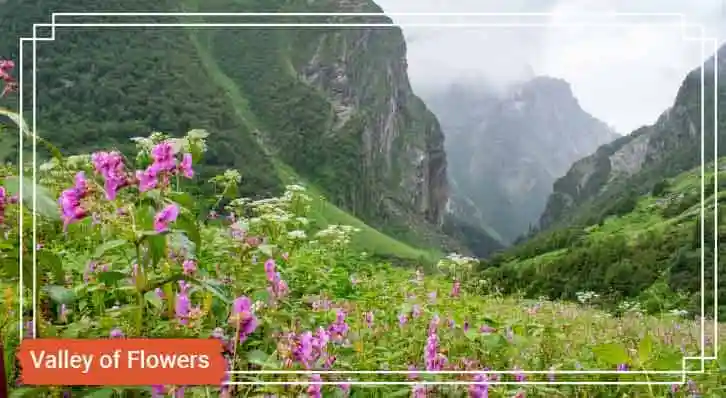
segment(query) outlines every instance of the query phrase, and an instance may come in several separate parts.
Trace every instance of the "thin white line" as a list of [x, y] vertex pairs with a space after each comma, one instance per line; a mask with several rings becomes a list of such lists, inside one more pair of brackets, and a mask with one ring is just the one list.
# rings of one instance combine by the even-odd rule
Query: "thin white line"
[[358, 385], [470, 385], [474, 384], [493, 385], [517, 385], [521, 386], [532, 385], [673, 385], [677, 381], [669, 381], [665, 382], [661, 381], [652, 382], [648, 381], [642, 381], [624, 382], [620, 381], [606, 382], [581, 382], [577, 381], [571, 382], [553, 382], [545, 381], [539, 382], [535, 381], [531, 382], [502, 382], [494, 381], [483, 383], [474, 383], [471, 381], [403, 381], [399, 382], [393, 381], [333, 381], [329, 382], [295, 381], [272, 381], [268, 382], [262, 381], [249, 381], [247, 382], [225, 382], [224, 385], [339, 385], [343, 384]]
[[[37, 304], [37, 214], [38, 210], [37, 205], [37, 169], [36, 146], [37, 142], [36, 138], [37, 94], [36, 73], [37, 65], [37, 48], [36, 41], [33, 39], [33, 69], [32, 73], [33, 89], [32, 101], [33, 105], [32, 116], [32, 165], [33, 175], [32, 198], [33, 202], [32, 223], [32, 278], [33, 276], [32, 285], [32, 304], [33, 312], [32, 316], [33, 322], [33, 338], [37, 338], [37, 311], [36, 312]], [[34, 29], [34, 38], [35, 36], [35, 26]]]
[[19, 214], [18, 220], [19, 226], [19, 327], [19, 339], [22, 340], [24, 329], [24, 284], [23, 280], [24, 276], [23, 257], [24, 240], [23, 237], [23, 216], [24, 212], [23, 199], [23, 179], [24, 175], [23, 170], [23, 156], [24, 137], [23, 125], [24, 123], [23, 114], [23, 46], [24, 38], [20, 38], [19, 43], [19, 83], [18, 87], [19, 95], [19, 117], [21, 125], [19, 127], [19, 194]]
[[[293, 12], [288, 13], [284, 12], [266, 12], [252, 13], [248, 12], [230, 13], [200, 13], [178, 12], [163, 13], [155, 12], [96, 12], [82, 13], [61, 12], [52, 14], [53, 21], [55, 21], [55, 16], [555, 16], [560, 14], [552, 12], [538, 12], [534, 13], [520, 12], [509, 13], [495, 12], [454, 12], [446, 13], [418, 12], [407, 13], [403, 12], [379, 13], [317, 13], [301, 12], [297, 13]], [[587, 13], [577, 14], [577, 16], [589, 15], [596, 16], [645, 16], [668, 17], [676, 17], [683, 18], [685, 14], [681, 13], [625, 13], [613, 12], [611, 13]]]
[[[449, 27], [453, 28], [490, 27], [625, 27], [632, 26], [667, 27], [684, 26], [680, 23], [649, 24], [645, 23], [615, 24], [611, 23], [607, 24], [579, 24], [549, 23], [439, 23], [55, 23], [52, 27], [197, 27], [201, 28], [230, 27], [400, 27]], [[48, 24], [37, 24], [41, 26]]]
[[718, 198], [719, 194], [718, 177], [718, 85], [718, 69], [719, 65], [718, 54], [718, 39], [712, 39], [714, 53], [713, 57], [714, 61], [714, 69], [713, 67], [714, 80], [713, 84], [714, 88], [714, 104], [713, 108], [714, 112], [714, 225], [714, 252], [713, 256], [714, 268], [713, 274], [714, 282], [714, 323], [713, 325], [714, 329], [713, 338], [714, 352], [713, 357], [718, 357], [718, 270], [718, 238], [719, 234], [718, 213]]
[[701, 88], [700, 92], [701, 96], [701, 121], [700, 125], [701, 135], [701, 215], [700, 219], [701, 247], [701, 340], [701, 368], [705, 371], [705, 348], [706, 344], [705, 333], [705, 244], [705, 122], [705, 92], [706, 88], [705, 81], [705, 65], [703, 64], [704, 54], [704, 42], [700, 42], [701, 56], [700, 68]]
[[[55, 24], [55, 15], [68, 16], [91, 16], [95, 15], [102, 16], [120, 16], [187, 15], [191, 16], [216, 15], [245, 15], [258, 16], [262, 15], [315, 16], [344, 16], [348, 15], [353, 16], [378, 15], [382, 16], [405, 15], [430, 15], [434, 16], [459, 15], [471, 16], [482, 15], [515, 15], [522, 16], [523, 13], [419, 13], [374, 13], [370, 14], [362, 13], [56, 13], [52, 15], [53, 24], [36, 24], [40, 26], [50, 26], [52, 30], [51, 39], [36, 37], [34, 28], [34, 39], [21, 39], [21, 66], [22, 64], [22, 40], [53, 41], [55, 36], [55, 26], [110, 27], [118, 26], [129, 27], [165, 27], [169, 26], [202, 27], [255, 26], [261, 27], [268, 26], [288, 26], [353, 27], [397, 26], [462, 27], [482, 27], [487, 26], [494, 27], [498, 26], [505, 27], [520, 27], [535, 26], [562, 27], [567, 26], [574, 27], [579, 26], [583, 27], [604, 26], [609, 27], [643, 25], [654, 26], [676, 26], [676, 24], [598, 24], [492, 24], [399, 24], [395, 23], [381, 24], [277, 24], [179, 24]], [[541, 383], [536, 382], [526, 383], [506, 383], [492, 382], [488, 384], [518, 384], [522, 385], [533, 384], [557, 384], [608, 385], [622, 385], [643, 384], [647, 385], [660, 384], [671, 384], [671, 382], [576, 382], [551, 383], [547, 382]], [[704, 370], [704, 354], [705, 344], [702, 344], [702, 354], [700, 358], [694, 357], [684, 357], [682, 363], [682, 370], [678, 372], [668, 371], [663, 372], [657, 371], [647, 372], [627, 372], [607, 371], [591, 372], [595, 374], [624, 373], [624, 374], [655, 373], [668, 374], [681, 373], [683, 383], [687, 372], [685, 364], [686, 359], [701, 359], [702, 365], [701, 374]], [[683, 20], [683, 14], [665, 13], [608, 13], [609, 16], [677, 16]], [[452, 384], [452, 382], [405, 382], [412, 385], [419, 384]], [[394, 382], [353, 382], [350, 384], [399, 384]], [[519, 373], [544, 373], [563, 374], [559, 372], [537, 371], [524, 371]], [[253, 382], [251, 383], [228, 383], [231, 384], [270, 384], [263, 382]], [[552, 13], [535, 13], [523, 15], [555, 15]], [[21, 104], [22, 102], [22, 83], [20, 91]], [[682, 21], [679, 25], [684, 30], [685, 26]], [[702, 330], [703, 326], [704, 311], [702, 311]], [[471, 384], [471, 382], [460, 382], [466, 384]], [[704, 127], [702, 122], [702, 137]], [[382, 371], [372, 373], [382, 374]], [[703, 195], [703, 181], [702, 183], [702, 197]], [[21, 243], [22, 241], [22, 227], [21, 229]], [[701, 240], [705, 240], [704, 233]], [[702, 340], [705, 335], [702, 331]], [[410, 373], [408, 370], [401, 373]], [[501, 372], [488, 372], [492, 374]], [[34, 55], [34, 67], [35, 65], [35, 53]], [[22, 81], [22, 69], [21, 71], [21, 83]], [[291, 384], [289, 381], [283, 384]], [[702, 74], [702, 85], [703, 83], [703, 72]], [[703, 266], [703, 255], [702, 257], [702, 268]], [[354, 371], [350, 373], [361, 373]], [[703, 54], [703, 44], [701, 49]]]
[[[418, 374], [436, 375], [439, 374], [479, 374], [483, 373], [492, 374], [554, 374], [553, 371], [546, 370], [530, 371], [518, 371], [508, 370], [504, 371], [490, 370], [484, 371], [480, 370], [472, 371], [425, 371], [397, 370], [365, 371], [327, 370], [323, 371], [307, 370], [248, 370], [244, 371], [228, 371], [227, 374], [319, 374], [323, 372], [327, 374], [377, 374], [381, 375], [390, 374], [394, 375], [397, 374], [408, 375], [413, 373]], [[558, 374], [627, 374], [631, 375], [636, 374], [653, 374], [680, 375], [682, 371], [627, 371], [607, 370], [603, 371], [593, 370], [560, 370]]]

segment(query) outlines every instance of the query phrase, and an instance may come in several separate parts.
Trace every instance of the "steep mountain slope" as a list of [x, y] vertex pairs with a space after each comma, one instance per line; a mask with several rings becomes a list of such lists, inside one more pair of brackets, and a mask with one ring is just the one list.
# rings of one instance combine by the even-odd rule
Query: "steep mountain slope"
[[[484, 275], [506, 293], [519, 292], [532, 297], [544, 296], [574, 300], [583, 292], [594, 292], [600, 296], [599, 302], [609, 305], [637, 302], [645, 306], [644, 310], [655, 312], [674, 310], [686, 310], [694, 314], [701, 314], [701, 262], [703, 257], [706, 315], [713, 314], [714, 284], [715, 240], [726, 242], [726, 217], [722, 210], [715, 219], [716, 202], [721, 209], [726, 202], [726, 168], [721, 165], [717, 180], [713, 163], [707, 165], [705, 176], [707, 184], [704, 194], [705, 200], [701, 201], [701, 171], [699, 167], [669, 179], [651, 194], [634, 197], [628, 209], [606, 219], [599, 224], [587, 227], [574, 226], [544, 232], [498, 256], [484, 266]], [[719, 279], [726, 277], [726, 249], [719, 247]], [[718, 292], [720, 317], [726, 315], [726, 288], [720, 287]], [[726, 164], [726, 158], [720, 158], [718, 164]], [[701, 227], [705, 236], [701, 242]]]
[[453, 211], [488, 228], [490, 234], [508, 243], [527, 231], [530, 225], [535, 225], [543, 210], [553, 182], [564, 174], [574, 161], [591, 154], [597, 147], [616, 138], [617, 134], [602, 122], [594, 118], [581, 108], [568, 83], [560, 79], [548, 77], [535, 77], [530, 80], [513, 85], [502, 93], [482, 85], [454, 85], [442, 92], [425, 94], [425, 98], [440, 120], [445, 133], [450, 175], [452, 183], [452, 203]]
[[[597, 223], [608, 215], [627, 210], [634, 201], [634, 197], [651, 189], [662, 180], [695, 167], [701, 163], [701, 146], [703, 140], [704, 159], [708, 162], [714, 158], [714, 57], [710, 57], [704, 65], [688, 74], [677, 93], [673, 106], [662, 114], [654, 125], [642, 127], [631, 134], [599, 148], [596, 153], [575, 163], [565, 176], [555, 182], [552, 193], [540, 221], [540, 229], [546, 229], [560, 225]], [[719, 49], [717, 70], [719, 75], [718, 98], [720, 104], [726, 104], [726, 45]], [[720, 109], [717, 116], [719, 128], [719, 137], [722, 141], [726, 135], [726, 112]], [[704, 73], [704, 140], [701, 139], [701, 73], [702, 69]], [[720, 144], [719, 157], [725, 153]]]
[[[237, 168], [243, 175], [243, 196], [265, 196], [279, 192], [283, 181], [277, 162], [291, 166], [295, 174], [323, 192], [334, 203], [382, 231], [394, 234], [409, 242], [448, 247], [456, 244], [440, 232], [448, 192], [443, 138], [436, 118], [413, 93], [407, 79], [404, 40], [399, 28], [223, 28], [215, 29], [169, 28], [58, 28], [55, 41], [38, 45], [38, 119], [40, 132], [71, 154], [110, 146], [129, 151], [131, 138], [156, 129], [176, 136], [192, 128], [206, 128], [212, 135], [208, 156], [198, 178], [201, 182], [227, 168]], [[48, 19], [51, 12], [130, 11], [274, 12], [279, 11], [381, 11], [373, 2], [366, 0], [297, 1], [219, 0], [201, 2], [170, 0], [149, 3], [136, 0], [112, 4], [87, 0], [26, 2], [7, 0], [0, 10], [0, 19], [8, 29], [0, 41], [0, 53], [9, 58], [18, 56], [16, 36], [27, 35], [33, 23]], [[219, 22], [245, 22], [239, 18], [226, 18]], [[389, 22], [388, 18], [367, 18], [371, 21]], [[249, 17], [246, 22], [259, 22], [261, 17]], [[164, 16], [163, 22], [175, 22]]]

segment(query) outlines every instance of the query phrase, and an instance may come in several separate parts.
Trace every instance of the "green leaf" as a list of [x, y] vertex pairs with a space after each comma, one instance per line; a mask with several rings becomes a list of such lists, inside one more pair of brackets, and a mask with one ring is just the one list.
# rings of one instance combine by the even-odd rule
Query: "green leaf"
[[199, 279], [193, 278], [188, 278], [188, 280], [198, 285], [204, 289], [209, 291], [215, 296], [227, 304], [231, 304], [233, 300], [229, 297], [224, 294], [219, 287], [215, 286], [209, 281], [204, 281]]
[[54, 253], [47, 250], [41, 250], [37, 256], [37, 265], [42, 267], [43, 272], [48, 272], [53, 275], [54, 283], [60, 284], [65, 282], [65, 273], [63, 269], [63, 265], [59, 257]]
[[269, 257], [273, 257], [273, 252], [275, 245], [263, 244], [258, 246], [258, 250], [266, 256]]
[[638, 348], [638, 357], [641, 365], [646, 364], [650, 358], [653, 351], [653, 341], [650, 335], [647, 332], [644, 337], [641, 341]]
[[105, 271], [97, 274], [98, 280], [108, 286], [114, 285], [115, 283], [128, 277], [128, 275], [124, 273], [117, 271]]
[[[46, 188], [38, 184], [34, 184], [31, 179], [24, 177], [22, 180], [22, 192], [23, 202], [30, 210], [43, 217], [53, 220], [60, 220], [60, 214], [57, 203], [50, 191]], [[5, 179], [3, 184], [7, 190], [12, 195], [20, 195], [21, 187], [21, 179], [16, 176], [10, 176]]]
[[175, 226], [184, 232], [189, 239], [194, 243], [197, 249], [201, 249], [201, 235], [199, 229], [199, 227], [194, 219], [188, 215], [184, 214], [177, 218]]
[[629, 357], [625, 348], [620, 345], [613, 343], [604, 344], [598, 345], [592, 348], [593, 353], [595, 354], [597, 358], [602, 360], [606, 362], [611, 365], [615, 366], [621, 364], [625, 364], [629, 362]]
[[53, 285], [45, 287], [45, 289], [52, 301], [53, 301], [59, 304], [64, 304], [68, 305], [73, 303], [76, 299], [76, 296], [74, 292], [62, 286]]
[[169, 198], [174, 202], [180, 205], [184, 208], [188, 210], [193, 210], [195, 206], [195, 202], [192, 196], [185, 192], [174, 192], [169, 194]]
[[157, 295], [155, 291], [150, 291], [145, 294], [145, 299], [150, 303], [156, 308], [161, 309], [163, 305], [161, 298]]
[[197, 251], [197, 247], [195, 243], [190, 240], [184, 233], [180, 232], [174, 232], [169, 235], [169, 239], [168, 243], [170, 248], [175, 251], [183, 251], [187, 252], [190, 256], [195, 257]]
[[165, 234], [158, 235], [147, 235], [146, 239], [149, 245], [149, 250], [151, 254], [151, 258], [152, 262], [151, 265], [152, 267], [157, 265], [165, 255], [166, 251], [166, 238]]
[[118, 240], [113, 240], [105, 242], [97, 247], [93, 254], [92, 258], [96, 259], [100, 258], [107, 252], [109, 252], [123, 246], [127, 243], [125, 240], [117, 239]]
[[266, 366], [268, 360], [270, 356], [264, 352], [260, 350], [253, 350], [248, 352], [246, 356], [248, 362], [260, 366]]

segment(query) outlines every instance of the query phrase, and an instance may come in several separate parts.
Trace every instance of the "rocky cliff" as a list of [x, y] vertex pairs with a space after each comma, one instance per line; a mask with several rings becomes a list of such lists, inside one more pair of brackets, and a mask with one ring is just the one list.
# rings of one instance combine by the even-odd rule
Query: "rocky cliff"
[[[112, 145], [130, 151], [129, 138], [157, 130], [178, 135], [190, 128], [206, 128], [212, 135], [209, 154], [201, 171], [201, 180], [231, 166], [243, 174], [243, 194], [264, 195], [277, 191], [283, 183], [279, 165], [321, 189], [331, 201], [375, 226], [404, 236], [411, 241], [426, 237], [442, 238], [439, 232], [448, 195], [443, 137], [436, 118], [413, 92], [408, 81], [405, 43], [400, 28], [312, 28], [308, 27], [290, 28], [157, 28], [58, 28], [55, 41], [38, 45], [38, 96], [40, 129], [67, 152], [87, 151]], [[5, 57], [18, 56], [17, 36], [29, 34], [32, 24], [50, 19], [51, 12], [88, 11], [313, 12], [382, 11], [370, 0], [214, 0], [206, 1], [182, 0], [109, 2], [41, 0], [32, 4], [18, 0], [8, 0], [0, 10], [0, 19], [14, 21], [0, 39], [0, 54]], [[330, 17], [206, 17], [208, 22], [328, 22]], [[350, 17], [335, 21], [391, 22], [385, 17]], [[187, 22], [202, 22], [201, 17], [189, 17]]]
[[616, 138], [616, 134], [604, 123], [594, 118], [581, 108], [568, 83], [560, 79], [548, 77], [535, 77], [522, 83], [514, 84], [502, 92], [480, 84], [455, 85], [442, 92], [426, 92], [425, 98], [441, 121], [446, 137], [447, 152], [450, 160], [449, 173], [452, 184], [452, 211], [469, 220], [476, 220], [498, 239], [508, 242], [527, 232], [530, 225], [536, 225], [554, 181], [565, 173], [573, 162], [592, 153], [597, 147]]
[[[594, 154], [575, 163], [565, 176], [555, 182], [552, 193], [540, 220], [540, 229], [546, 229], [557, 225], [598, 222], [609, 215], [616, 214], [629, 200], [633, 195], [646, 192], [662, 181], [701, 164], [701, 146], [703, 141], [705, 163], [714, 159], [714, 66], [719, 76], [718, 97], [719, 104], [726, 104], [726, 82], [723, 75], [726, 70], [726, 46], [722, 46], [718, 54], [718, 66], [713, 56], [700, 67], [688, 74], [678, 90], [673, 106], [664, 112], [653, 125], [643, 127], [609, 144], [600, 147]], [[719, 139], [726, 137], [726, 112], [719, 109], [716, 122], [719, 127]], [[702, 137], [701, 115], [702, 109], [705, 120]], [[702, 90], [701, 72], [703, 76], [705, 90]], [[719, 156], [723, 156], [724, 151], [720, 145]], [[701, 106], [702, 91], [705, 107]]]

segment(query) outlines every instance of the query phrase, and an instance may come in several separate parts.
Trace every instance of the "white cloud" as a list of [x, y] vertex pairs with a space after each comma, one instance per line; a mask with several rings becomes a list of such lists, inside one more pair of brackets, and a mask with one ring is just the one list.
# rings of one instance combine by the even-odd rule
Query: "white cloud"
[[[386, 12], [547, 12], [555, 14], [547, 19], [552, 26], [537, 28], [492, 28], [462, 29], [405, 27], [406, 17], [393, 18], [402, 24], [408, 43], [409, 71], [414, 88], [419, 89], [447, 84], [462, 77], [506, 83], [520, 77], [529, 64], [536, 73], [562, 77], [570, 82], [583, 107], [595, 116], [613, 125], [622, 133], [628, 133], [641, 125], [650, 123], [671, 104], [682, 78], [712, 53], [709, 47], [702, 60], [699, 42], [683, 40], [681, 29], [677, 27], [633, 26], [612, 28], [598, 27], [555, 28], [556, 23], [571, 22], [585, 14], [594, 15], [605, 13], [684, 13], [687, 22], [704, 26], [707, 34], [726, 40], [726, 0], [539, 0], [521, 0], [504, 2], [491, 0], [377, 0]], [[639, 17], [632, 22], [678, 22], [671, 18]], [[487, 22], [498, 22], [488, 16]]]

